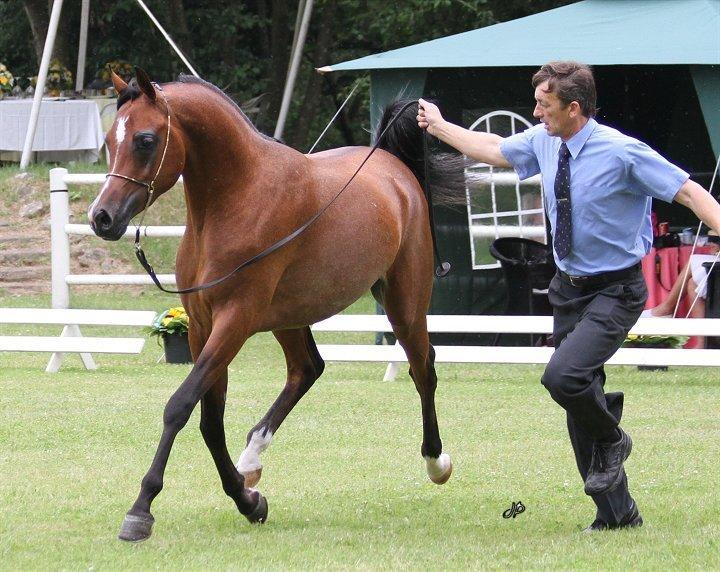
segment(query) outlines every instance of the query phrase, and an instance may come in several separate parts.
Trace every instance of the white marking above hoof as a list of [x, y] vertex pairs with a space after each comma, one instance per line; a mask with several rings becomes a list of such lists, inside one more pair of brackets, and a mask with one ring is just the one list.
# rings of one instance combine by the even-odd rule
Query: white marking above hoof
[[425, 457], [427, 473], [431, 481], [437, 484], [444, 484], [451, 476], [453, 467], [451, 459], [449, 455], [443, 452], [438, 458]]
[[[257, 477], [254, 484], [259, 480], [262, 469], [262, 464], [260, 460], [260, 455], [269, 445], [272, 439], [273, 434], [269, 432], [263, 435], [261, 430], [254, 432], [247, 446], [240, 456], [236, 466], [237, 470], [248, 479], [252, 473], [257, 473]], [[253, 486], [247, 484], [245, 486]]]

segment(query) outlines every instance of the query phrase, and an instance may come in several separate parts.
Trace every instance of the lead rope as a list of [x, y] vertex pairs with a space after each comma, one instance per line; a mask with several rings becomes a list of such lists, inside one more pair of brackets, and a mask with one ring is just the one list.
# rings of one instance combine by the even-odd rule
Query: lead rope
[[[339, 197], [347, 188], [378, 147], [384, 135], [405, 110], [417, 102], [410, 101], [400, 109], [384, 129], [368, 154], [347, 182], [333, 198], [318, 212], [302, 225], [290, 234], [276, 242], [259, 253], [244, 262], [224, 276], [207, 283], [187, 288], [175, 290], [168, 289], [162, 286], [153, 268], [149, 263], [139, 243], [140, 227], [138, 227], [136, 234], [135, 253], [138, 260], [158, 288], [164, 292], [174, 294], [183, 294], [196, 292], [210, 288], [226, 280], [241, 270], [258, 262], [294, 239], [310, 227]], [[134, 181], [148, 187], [149, 195], [146, 208], [150, 201], [150, 187], [154, 184], [154, 180], [149, 184], [138, 181]], [[134, 180], [127, 177], [113, 173], [112, 175], [131, 180]], [[166, 143], [166, 151], [169, 138], [169, 127]], [[165, 156], [165, 151], [158, 172], [158, 174]], [[168, 128], [170, 115], [168, 105]]]
[[[696, 249], [701, 230], [703, 223], [700, 219], [688, 262], [686, 266], [680, 290], [673, 314], [674, 319], [677, 315], [678, 309], [683, 296], [684, 289], [690, 272], [690, 262]], [[696, 303], [700, 296], [700, 292], [707, 281], [713, 269], [720, 258], [720, 250], [718, 250], [711, 265], [703, 279], [697, 286], [696, 295], [685, 317], [688, 318]], [[720, 165], [720, 155], [719, 155], [710, 185], [707, 192], [712, 196], [712, 192], [717, 176]]]

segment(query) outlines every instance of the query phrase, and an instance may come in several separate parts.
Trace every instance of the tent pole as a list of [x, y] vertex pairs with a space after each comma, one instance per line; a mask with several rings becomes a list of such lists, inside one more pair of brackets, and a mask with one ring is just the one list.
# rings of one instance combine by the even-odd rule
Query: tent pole
[[275, 138], [280, 139], [282, 136], [289, 108], [293, 90], [306, 37], [313, 5], [313, 0], [306, 0], [301, 24], [297, 39], [296, 46], [293, 52], [291, 65], [284, 91], [283, 98], [279, 115], [274, 134]]
[[85, 67], [87, 44], [89, 9], [90, 0], [82, 0], [81, 11], [81, 15], [80, 32], [76, 75], [75, 92], [81, 92], [84, 84]]
[[43, 52], [28, 126], [25, 139], [21, 158], [20, 169], [25, 171], [29, 163], [43, 95], [44, 90], [60, 16], [63, 0], [54, 0], [50, 17], [48, 29]]
[[194, 76], [199, 78], [200, 76], [192, 66], [178, 47], [149, 9], [142, 0], [137, 0], [138, 3], [155, 25], [160, 31], [167, 41]]
[[294, 55], [297, 45], [297, 41], [299, 32], [301, 25], [302, 18], [305, 8], [306, 0], [299, 0], [298, 11], [296, 15], [296, 19], [294, 29], [294, 33], [291, 48], [289, 61], [288, 68], [286, 75], [286, 81], [287, 83], [290, 74], [291, 66], [291, 62], [293, 61]]

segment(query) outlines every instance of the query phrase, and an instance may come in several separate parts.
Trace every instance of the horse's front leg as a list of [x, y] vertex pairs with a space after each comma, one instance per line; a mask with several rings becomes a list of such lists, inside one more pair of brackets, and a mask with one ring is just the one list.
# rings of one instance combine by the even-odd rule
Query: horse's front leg
[[[198, 402], [219, 379], [248, 336], [231, 319], [223, 320], [217, 319], [213, 325], [212, 333], [201, 351], [191, 372], [167, 403], [164, 411], [162, 436], [150, 468], [142, 481], [139, 496], [127, 514], [121, 527], [119, 539], [136, 542], [150, 537], [154, 519], [150, 511], [151, 504], [162, 489], [164, 472], [175, 437], [185, 425]], [[248, 491], [238, 497], [240, 502], [239, 508], [243, 514], [251, 514], [261, 502], [258, 495]]]

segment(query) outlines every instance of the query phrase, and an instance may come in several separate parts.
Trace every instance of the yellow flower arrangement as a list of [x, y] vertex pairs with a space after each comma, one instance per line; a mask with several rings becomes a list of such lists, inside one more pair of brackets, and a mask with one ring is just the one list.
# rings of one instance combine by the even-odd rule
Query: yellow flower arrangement
[[0, 63], [0, 91], [7, 92], [11, 91], [15, 82], [15, 79], [11, 73], [4, 64]]
[[155, 319], [153, 323], [148, 329], [148, 334], [156, 336], [161, 336], [176, 334], [183, 334], [188, 332], [189, 324], [189, 317], [182, 306], [170, 308], [159, 314]]
[[74, 86], [72, 84], [73, 78], [72, 74], [58, 59], [53, 59], [50, 64], [46, 81], [46, 86], [49, 91], [58, 91], [70, 89]]

